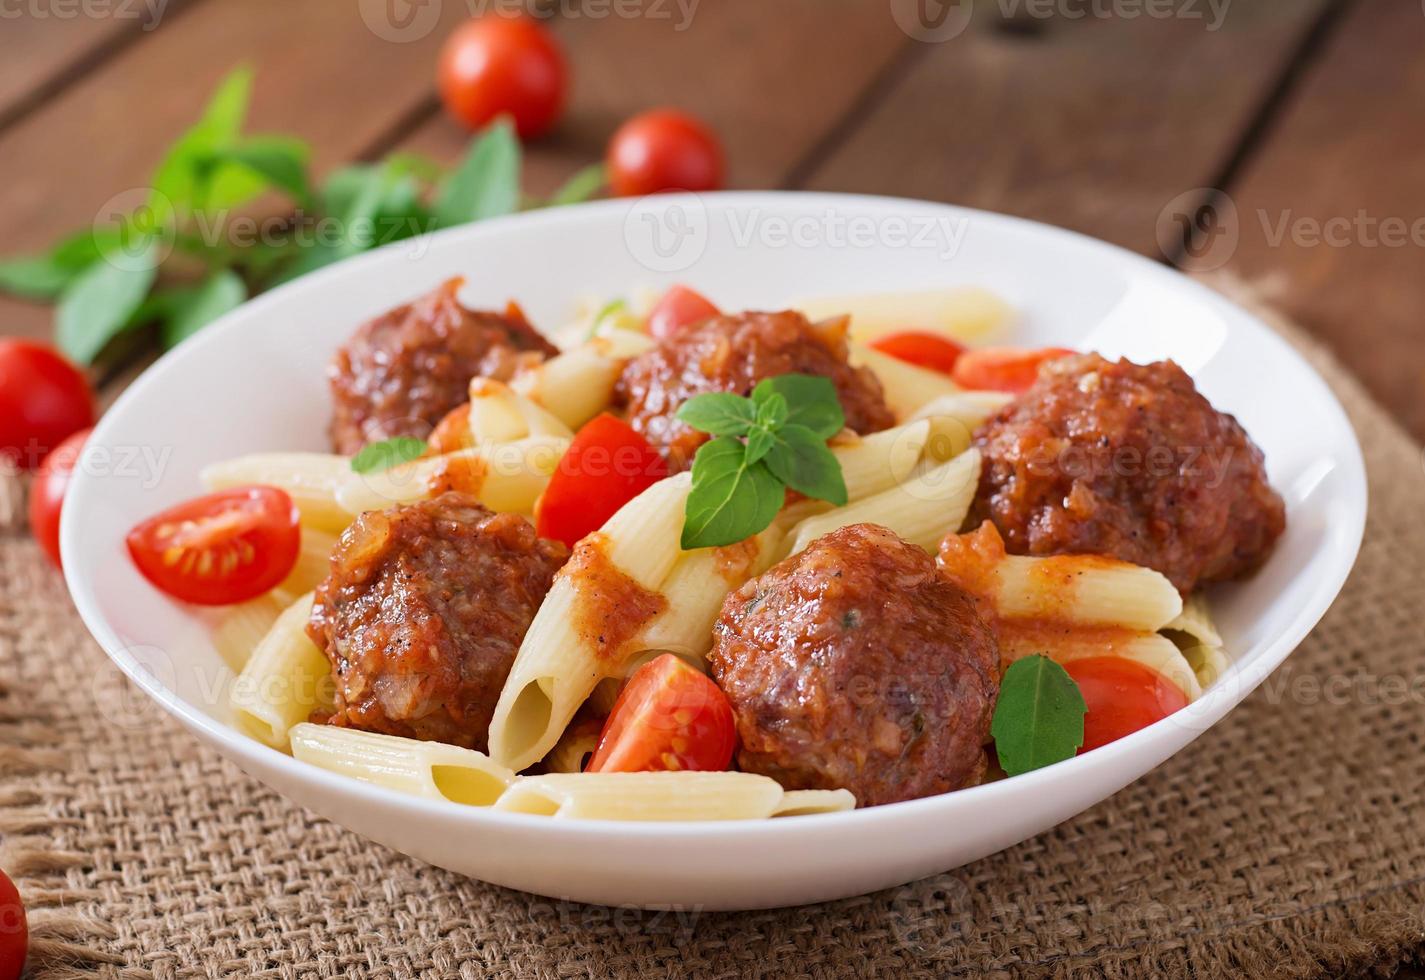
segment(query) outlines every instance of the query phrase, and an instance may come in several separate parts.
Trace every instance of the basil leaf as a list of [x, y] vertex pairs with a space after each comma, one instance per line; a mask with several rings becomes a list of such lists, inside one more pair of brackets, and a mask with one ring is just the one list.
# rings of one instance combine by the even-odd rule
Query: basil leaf
[[838, 506], [847, 504], [848, 495], [839, 461], [826, 445], [824, 437], [801, 425], [788, 423], [775, 432], [775, 448], [766, 456], [765, 465], [785, 485], [808, 497], [824, 500]]
[[251, 137], [234, 146], [221, 151], [218, 157], [223, 162], [239, 165], [261, 176], [267, 183], [284, 191], [304, 206], [311, 206], [313, 199], [307, 171], [310, 149], [303, 141], [289, 137], [268, 135]]
[[[253, 76], [251, 68], [243, 67], [230, 73], [220, 84], [199, 120], [172, 145], [153, 175], [149, 209], [156, 226], [169, 225], [179, 213], [207, 208], [212, 174], [212, 157], [237, 139], [247, 111]], [[246, 188], [225, 188], [223, 194], [224, 199], [232, 198], [237, 191], [246, 191], [253, 184], [250, 176]], [[214, 206], [231, 206], [233, 202], [229, 200], [224, 204]]]
[[788, 421], [790, 414], [790, 409], [786, 398], [779, 393], [774, 392], [756, 404], [757, 421], [759, 425], [774, 428], [779, 427]]
[[716, 392], [696, 395], [682, 404], [676, 414], [676, 418], [695, 429], [717, 436], [742, 436], [758, 421], [755, 408], [747, 399], [731, 393]]
[[748, 464], [764, 459], [776, 444], [776, 438], [769, 429], [759, 426], [748, 431], [745, 443], [745, 454]]
[[199, 331], [213, 321], [240, 305], [247, 299], [247, 289], [242, 279], [231, 270], [219, 270], [198, 285], [172, 291], [167, 294], [162, 315], [161, 337], [165, 348], [171, 348]]
[[512, 213], [518, 209], [519, 201], [520, 145], [508, 118], [501, 118], [488, 127], [473, 143], [462, 162], [447, 180], [437, 197], [434, 210], [435, 217], [440, 226], [447, 227]]
[[424, 454], [428, 448], [426, 442], [412, 437], [396, 437], [391, 439], [366, 445], [351, 460], [351, 470], [361, 474], [383, 471], [418, 458]]
[[607, 172], [603, 163], [595, 163], [582, 168], [569, 178], [549, 199], [548, 204], [552, 206], [584, 202], [592, 198], [602, 190], [607, 181]]
[[844, 426], [844, 414], [833, 383], [828, 377], [803, 374], [786, 374], [762, 380], [754, 390], [751, 398], [760, 406], [776, 395], [781, 395], [789, 407], [789, 413], [785, 421], [790, 424], [804, 426], [825, 440], [839, 432]]
[[295, 260], [276, 278], [275, 283], [284, 283], [369, 249], [378, 242], [377, 219], [384, 202], [388, 201], [403, 178], [394, 168], [383, 166], [358, 169], [352, 168], [351, 176], [343, 179], [350, 184], [342, 187], [340, 202], [345, 208], [337, 215], [339, 236], [335, 240], [324, 239], [302, 249]]
[[158, 239], [149, 236], [140, 242], [137, 253], [125, 255], [123, 261], [97, 260], [64, 290], [56, 310], [56, 340], [62, 351], [81, 365], [91, 363], [108, 342], [130, 325], [132, 315], [138, 310], [154, 281], [157, 271]]
[[681, 544], [683, 549], [721, 546], [736, 543], [761, 531], [771, 524], [784, 502], [785, 489], [761, 462], [747, 464], [743, 443], [729, 437], [720, 437], [702, 445], [695, 456], [692, 472], [692, 488], [687, 502]]
[[0, 291], [28, 299], [44, 301], [51, 300], [60, 294], [76, 276], [77, 272], [54, 261], [53, 254], [41, 256], [23, 257], [0, 262]]
[[1083, 743], [1086, 706], [1078, 687], [1062, 666], [1042, 654], [1016, 660], [1004, 673], [991, 727], [1000, 765], [1008, 775], [1022, 774], [1072, 757]]

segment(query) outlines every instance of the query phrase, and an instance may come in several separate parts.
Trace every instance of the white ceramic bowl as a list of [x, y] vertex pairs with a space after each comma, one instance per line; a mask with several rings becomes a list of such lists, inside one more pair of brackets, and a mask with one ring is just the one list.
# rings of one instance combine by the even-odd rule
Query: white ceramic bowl
[[[1175, 272], [1107, 244], [1023, 220], [921, 202], [837, 195], [737, 193], [595, 203], [486, 222], [352, 259], [256, 299], [165, 357], [133, 385], [101, 421], [63, 511], [62, 548], [70, 589], [89, 629], [120, 668], [197, 736], [279, 792], [358, 833], [434, 864], [498, 884], [580, 902], [721, 909], [767, 907], [831, 899], [888, 887], [959, 866], [1053, 827], [1156, 767], [1228, 712], [1295, 648], [1335, 598], [1358, 551], [1367, 503], [1362, 459], [1348, 420], [1324, 383], [1296, 353], [1248, 313]], [[517, 297], [536, 323], [560, 323], [577, 297], [687, 281], [727, 309], [770, 308], [797, 296], [976, 284], [1001, 293], [1023, 314], [1015, 342], [1062, 344], [1140, 360], [1174, 357], [1218, 408], [1234, 412], [1265, 451], [1271, 480], [1288, 501], [1288, 530], [1267, 566], [1250, 581], [1222, 589], [1214, 598], [1219, 624], [1235, 660], [1230, 673], [1191, 708], [1105, 748], [1027, 775], [933, 798], [846, 813], [758, 822], [644, 824], [546, 819], [409, 798], [309, 766], [242, 736], [228, 725], [222, 692], [230, 677], [197, 616], [151, 589], [126, 559], [123, 535], [139, 519], [201, 491], [196, 474], [210, 461], [255, 451], [322, 449], [329, 406], [323, 371], [330, 354], [359, 322], [456, 274], [467, 275], [466, 300], [491, 306]]]

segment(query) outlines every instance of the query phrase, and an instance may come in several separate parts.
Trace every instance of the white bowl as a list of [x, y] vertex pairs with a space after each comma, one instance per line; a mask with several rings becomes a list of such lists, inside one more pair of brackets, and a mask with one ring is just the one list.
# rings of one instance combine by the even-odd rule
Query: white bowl
[[[828, 900], [888, 887], [950, 869], [1038, 834], [1109, 796], [1167, 759], [1223, 716], [1278, 666], [1323, 615], [1352, 567], [1363, 529], [1367, 492], [1360, 450], [1343, 411], [1321, 379], [1290, 347], [1245, 311], [1171, 270], [1114, 247], [1062, 230], [994, 214], [905, 200], [815, 194], [733, 193], [597, 203], [490, 221], [352, 259], [256, 299], [165, 357], [133, 385], [101, 421], [63, 509], [62, 552], [72, 595], [89, 629], [120, 668], [203, 741], [295, 801], [369, 838], [429, 862], [484, 880], [561, 899], [611, 904], [742, 909]], [[1054, 343], [1142, 360], [1174, 357], [1218, 408], [1235, 413], [1266, 454], [1271, 480], [1288, 501], [1288, 529], [1271, 560], [1256, 577], [1217, 593], [1214, 610], [1235, 662], [1227, 676], [1187, 710], [1097, 751], [1029, 774], [933, 798], [845, 813], [757, 822], [648, 824], [554, 820], [410, 798], [303, 764], [242, 735], [228, 725], [223, 690], [231, 678], [198, 616], [152, 590], [129, 563], [122, 540], [131, 524], [201, 490], [196, 474], [208, 462], [248, 452], [323, 448], [329, 405], [323, 370], [332, 350], [363, 320], [456, 274], [468, 276], [467, 301], [495, 306], [515, 296], [537, 323], [560, 323], [578, 297], [686, 281], [726, 308], [771, 308], [797, 297], [971, 284], [996, 290], [1023, 314], [1013, 342]]]

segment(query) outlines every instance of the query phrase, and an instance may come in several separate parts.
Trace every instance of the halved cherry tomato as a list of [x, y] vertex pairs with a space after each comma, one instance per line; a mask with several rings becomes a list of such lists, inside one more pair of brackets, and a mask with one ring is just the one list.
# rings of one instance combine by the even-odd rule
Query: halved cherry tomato
[[1063, 666], [1079, 687], [1087, 708], [1084, 724], [1084, 742], [1080, 753], [1105, 745], [1166, 717], [1187, 705], [1187, 698], [1180, 688], [1165, 676], [1135, 661], [1113, 656], [1100, 656], [1070, 661]]
[[651, 444], [623, 421], [605, 412], [584, 425], [579, 431], [561, 459], [536, 507], [536, 525], [539, 536], [561, 541], [572, 548], [577, 541], [600, 527], [624, 505], [650, 486], [669, 475], [666, 462]]
[[17, 888], [12, 881], [4, 872], [0, 870], [0, 980], [18, 980], [22, 972], [28, 949], [28, 929], [25, 909]]
[[300, 547], [298, 512], [287, 492], [271, 486], [249, 486], [226, 490], [180, 504], [135, 526], [127, 536], [128, 549], [137, 567], [152, 584], [177, 599], [201, 605], [227, 605], [255, 598], [280, 583], [294, 568]]
[[0, 457], [8, 457], [23, 469], [32, 470], [67, 437], [78, 430], [92, 426], [95, 419], [94, 401], [85, 377], [72, 363], [45, 344], [13, 339], [0, 341]]
[[1077, 353], [1073, 350], [1062, 348], [1024, 349], [1016, 348], [984, 348], [966, 351], [956, 362], [952, 372], [952, 379], [965, 388], [1020, 393], [1031, 387], [1037, 379], [1039, 368], [1044, 362]]
[[964, 346], [939, 334], [926, 331], [910, 330], [883, 335], [870, 342], [869, 346], [900, 360], [946, 374], [951, 374], [956, 363], [966, 350]]
[[509, 17], [494, 15], [471, 19], [455, 29], [440, 52], [438, 75], [440, 95], [449, 115], [473, 129], [482, 127], [504, 113], [511, 116], [521, 139], [533, 139], [545, 133], [559, 117], [565, 100], [567, 70], [563, 53], [550, 31], [527, 16]]
[[676, 285], [667, 290], [650, 311], [648, 318], [648, 330], [651, 335], [660, 339], [670, 337], [686, 326], [720, 315], [718, 307], [700, 294], [682, 285]]
[[731, 704], [713, 681], [672, 654], [664, 654], [635, 671], [617, 699], [586, 772], [680, 771], [685, 770], [720, 771], [728, 769], [737, 740]]
[[86, 428], [70, 436], [50, 453], [43, 461], [30, 488], [28, 508], [30, 528], [34, 537], [57, 568], [62, 567], [59, 546], [59, 532], [62, 503], [71, 474], [78, 462], [84, 445], [93, 429]]
[[716, 134], [699, 119], [676, 109], [654, 109], [632, 117], [615, 132], [607, 149], [606, 164], [610, 186], [616, 196], [640, 196], [667, 191], [709, 191], [721, 188], [724, 174], [724, 154]]

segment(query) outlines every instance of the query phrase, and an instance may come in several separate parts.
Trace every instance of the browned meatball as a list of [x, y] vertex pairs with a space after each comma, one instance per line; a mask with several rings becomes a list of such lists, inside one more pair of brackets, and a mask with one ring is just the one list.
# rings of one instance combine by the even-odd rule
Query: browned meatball
[[406, 436], [424, 439], [446, 414], [468, 400], [468, 385], [473, 376], [485, 376], [507, 381], [524, 357], [538, 360], [558, 352], [512, 307], [508, 314], [467, 310], [456, 299], [462, 280], [455, 277], [416, 301], [396, 308], [362, 325], [336, 354], [327, 372], [334, 402], [329, 434], [335, 452], [352, 455], [368, 442]]
[[1170, 360], [1141, 365], [1088, 353], [1046, 363], [1035, 385], [977, 430], [974, 440], [985, 456], [976, 510], [997, 525], [1011, 553], [1037, 555], [1080, 553], [1108, 556], [1159, 570], [1185, 594], [1200, 584], [1244, 576], [1263, 562], [1286, 525], [1283, 500], [1267, 483], [1262, 453], [1232, 416], [1214, 410], [1182, 369]]
[[568, 552], [560, 543], [539, 539], [530, 523], [520, 515], [491, 513], [468, 495], [452, 492], [413, 505], [363, 514], [343, 535], [332, 559], [330, 576], [317, 588], [308, 634], [331, 660], [338, 695], [331, 724], [484, 750], [494, 708], [521, 641]]
[[835, 330], [817, 331], [801, 313], [788, 311], [775, 313], [752, 312], [716, 317], [683, 329], [627, 364], [616, 387], [616, 397], [629, 408], [628, 422], [664, 453], [674, 471], [688, 468], [699, 445], [708, 438], [673, 417], [683, 403], [699, 393], [731, 392], [747, 396], [760, 380], [793, 372], [829, 377], [836, 386], [848, 428], [864, 435], [893, 426], [895, 419], [886, 404], [879, 381], [868, 369], [850, 366], [844, 337]]
[[861, 523], [826, 535], [727, 597], [717, 624], [709, 662], [713, 676], [732, 703], [741, 747], [737, 761], [743, 770], [768, 775], [789, 789], [846, 788], [863, 807], [947, 792], [978, 782], [986, 769], [984, 750], [998, 691], [999, 647], [974, 598], [939, 574], [931, 556], [881, 527]]

